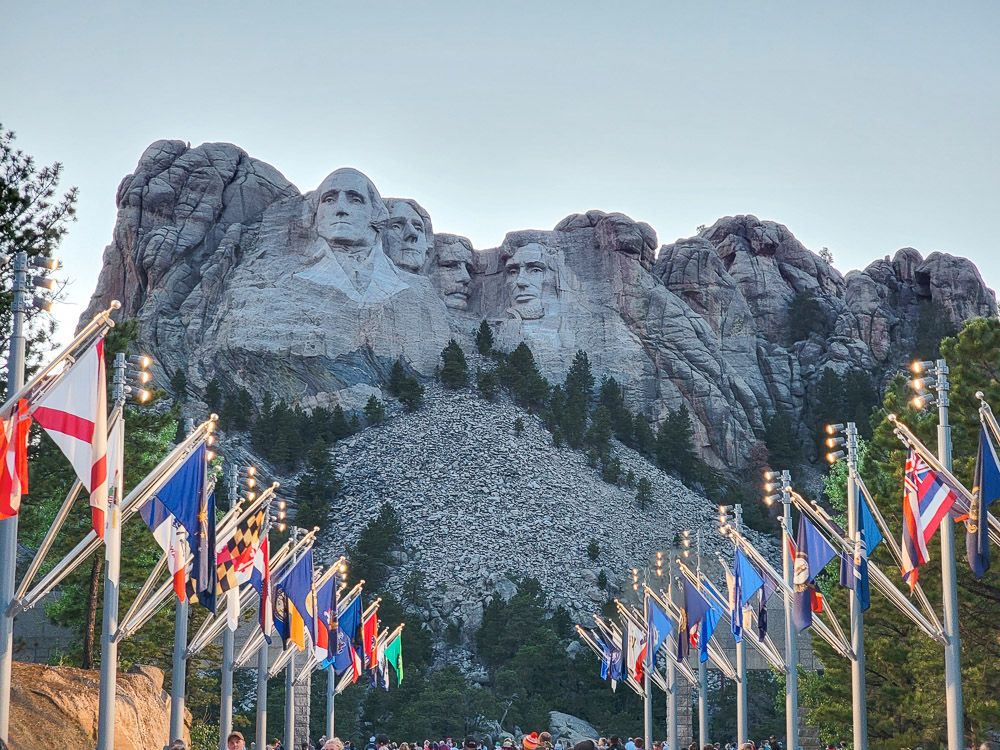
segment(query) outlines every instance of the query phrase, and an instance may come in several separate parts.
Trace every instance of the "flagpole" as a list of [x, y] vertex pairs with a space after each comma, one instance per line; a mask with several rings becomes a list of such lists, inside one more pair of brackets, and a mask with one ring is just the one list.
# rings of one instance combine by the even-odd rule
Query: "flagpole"
[[295, 730], [294, 724], [295, 720], [294, 692], [295, 672], [295, 661], [294, 644], [291, 645], [292, 652], [287, 664], [285, 674], [285, 703], [284, 707], [285, 729], [285, 737], [284, 748], [294, 748]]
[[[736, 644], [736, 664], [737, 678], [736, 682], [737, 698], [737, 747], [742, 747], [747, 740], [748, 730], [747, 670], [746, 665], [746, 644], [743, 636], [742, 617], [743, 611], [741, 586], [738, 586], [735, 594], [738, 598], [733, 604], [740, 616], [741, 626], [740, 637]], [[736, 532], [742, 535], [742, 504], [734, 504], [734, 516]]]
[[[674, 658], [670, 656], [666, 657], [667, 666], [667, 683], [668, 687], [667, 694], [667, 728], [668, 750], [678, 750], [677, 701], [677, 686], [678, 682]], [[667, 600], [673, 605], [673, 576], [668, 566], [668, 579]]]
[[[235, 630], [231, 628], [228, 621], [229, 597], [237, 596], [237, 613], [239, 609], [238, 599], [239, 591], [239, 587], [226, 591], [227, 622], [223, 630], [223, 648], [221, 668], [220, 713], [220, 727], [219, 750], [227, 750], [227, 744], [228, 737], [232, 730], [233, 706], [233, 690], [235, 638]], [[232, 468], [232, 479], [229, 489], [229, 505], [230, 509], [237, 505], [239, 498], [239, 474], [235, 463]], [[266, 524], [263, 530], [266, 536]]]
[[[109, 450], [115, 448], [115, 466], [108, 466], [108, 473], [116, 480], [110, 500], [104, 536], [105, 548], [105, 569], [99, 698], [98, 735], [97, 750], [114, 750], [118, 654], [117, 642], [114, 638], [118, 626], [121, 538], [121, 501], [123, 497], [123, 442], [115, 438], [117, 445], [108, 445]], [[117, 430], [124, 431], [124, 415], [126, 360], [124, 352], [120, 352], [114, 358], [113, 397], [120, 421]]]
[[176, 601], [175, 617], [174, 644], [172, 662], [171, 706], [168, 744], [174, 740], [183, 738], [186, 673], [186, 653], [188, 629], [189, 602], [185, 597], [185, 601]]
[[265, 748], [267, 731], [268, 651], [268, 645], [265, 640], [261, 645], [257, 655], [257, 694], [255, 735], [256, 739], [256, 748]]
[[[698, 695], [699, 717], [699, 743], [703, 748], [709, 744], [708, 721], [707, 676], [707, 661], [703, 661], [699, 652], [698, 657]], [[696, 543], [697, 583], [699, 590], [701, 586], [701, 530], [696, 531]], [[701, 647], [701, 639], [705, 640], [704, 646], [707, 654], [708, 642], [705, 632], [705, 619], [703, 618], [699, 626], [699, 647]]]
[[[784, 594], [785, 628], [786, 698], [785, 704], [786, 714], [786, 747], [790, 750], [798, 750], [798, 689], [797, 670], [798, 658], [797, 633], [793, 615], [793, 595], [789, 592], [794, 591], [794, 562], [791, 557], [791, 551], [783, 535], [781, 544], [782, 548], [783, 576], [786, 587]], [[792, 524], [791, 503], [791, 479], [789, 470], [781, 470], [780, 475], [780, 501], [783, 506], [782, 526], [784, 534], [791, 535]]]
[[[958, 616], [957, 581], [955, 550], [955, 526], [948, 515], [940, 525], [942, 563], [943, 623], [946, 641], [945, 650], [945, 673], [948, 750], [960, 750], [964, 747], [963, 700], [961, 680], [960, 639]], [[935, 365], [935, 371], [939, 422], [937, 430], [938, 458], [948, 471], [952, 471], [952, 444], [949, 417], [949, 398], [950, 384], [948, 378], [949, 369], [945, 359], [937, 359]]]
[[[15, 588], [18, 514], [0, 521], [0, 597], [0, 739], [8, 742], [13, 644], [13, 616], [8, 614]], [[7, 394], [8, 401], [13, 401], [15, 396], [24, 386], [25, 339], [23, 330], [26, 308], [25, 292], [27, 283], [27, 253], [23, 251], [14, 254], [11, 310], [13, 317], [13, 323], [9, 349]]]
[[[852, 688], [853, 746], [857, 750], [867, 750], [868, 746], [866, 703], [866, 689], [863, 612], [857, 592], [857, 580], [849, 591], [850, 609], [851, 647], [855, 657], [851, 660]], [[857, 488], [857, 464], [858, 434], [855, 422], [848, 422], [845, 431], [848, 474], [846, 491], [847, 501], [848, 538], [856, 543], [859, 533], [859, 500]], [[860, 569], [854, 575], [860, 575]], [[864, 548], [861, 553], [866, 556]]]
[[643, 598], [644, 606], [644, 618], [646, 629], [646, 652], [644, 656], [643, 682], [644, 696], [644, 731], [645, 747], [651, 750], [652, 746], [653, 722], [652, 687], [652, 680], [651, 676], [652, 666], [651, 652], [652, 648], [649, 638], [649, 595], [645, 593]]
[[327, 668], [326, 710], [326, 736], [329, 740], [335, 737], [335, 708], [336, 686], [336, 678], [335, 669], [332, 665]]

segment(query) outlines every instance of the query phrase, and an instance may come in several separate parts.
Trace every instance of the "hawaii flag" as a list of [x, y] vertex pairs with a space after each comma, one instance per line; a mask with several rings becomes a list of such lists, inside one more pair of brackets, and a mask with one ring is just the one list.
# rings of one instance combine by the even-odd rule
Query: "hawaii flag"
[[45, 392], [30, 410], [34, 419], [48, 434], [69, 460], [82, 484], [90, 494], [93, 530], [103, 540], [108, 499], [107, 440], [107, 400], [104, 357], [104, 341], [103, 336], [89, 347], [51, 389]]
[[902, 577], [908, 583], [912, 592], [918, 580], [919, 567], [930, 560], [927, 544], [957, 501], [957, 495], [917, 452], [910, 449], [905, 468], [903, 502], [902, 565]]
[[28, 493], [27, 441], [32, 420], [28, 413], [28, 401], [20, 399], [10, 418], [0, 423], [0, 456], [2, 456], [2, 467], [0, 467], [0, 519], [12, 517], [18, 513], [22, 495]]

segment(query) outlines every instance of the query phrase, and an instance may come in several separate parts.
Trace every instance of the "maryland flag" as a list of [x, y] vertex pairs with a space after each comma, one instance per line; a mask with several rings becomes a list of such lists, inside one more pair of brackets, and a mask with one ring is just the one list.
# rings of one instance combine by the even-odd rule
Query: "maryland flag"
[[265, 513], [262, 509], [238, 525], [230, 539], [217, 552], [217, 567], [218, 589], [220, 594], [249, 581], [255, 555], [261, 540], [261, 534], [264, 523]]

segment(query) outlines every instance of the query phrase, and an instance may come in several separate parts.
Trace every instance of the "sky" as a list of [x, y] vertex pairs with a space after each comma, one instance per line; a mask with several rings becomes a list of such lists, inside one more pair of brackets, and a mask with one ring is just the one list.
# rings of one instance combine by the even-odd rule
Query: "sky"
[[69, 298], [55, 312], [66, 338], [91, 294], [115, 223], [115, 189], [148, 145], [158, 139], [231, 142], [274, 166], [305, 193], [336, 167], [355, 166], [370, 176], [384, 195], [415, 198], [428, 209], [436, 230], [467, 235], [477, 247], [494, 247], [509, 230], [552, 227], [565, 215], [594, 208], [622, 212], [652, 225], [665, 244], [723, 216], [749, 213], [784, 224], [810, 249], [829, 248], [843, 273], [906, 246], [972, 257], [991, 288], [1000, 287], [995, 219], [1000, 193], [1000, 43], [1000, 3], [864, 2], [518, 2], [215, 2], [17, 3], [6, 7], [1, 35], [0, 124], [17, 132], [17, 144], [42, 163], [63, 162], [65, 186], [79, 186], [78, 218], [60, 248]]

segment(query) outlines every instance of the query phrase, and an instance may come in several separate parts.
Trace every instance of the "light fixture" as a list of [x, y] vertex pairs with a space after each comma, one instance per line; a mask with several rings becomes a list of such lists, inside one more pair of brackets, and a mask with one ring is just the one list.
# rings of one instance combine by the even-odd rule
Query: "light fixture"
[[62, 266], [62, 262], [54, 258], [50, 258], [42, 256], [34, 256], [29, 261], [32, 266], [50, 271], [59, 270]]
[[834, 435], [845, 428], [845, 425], [841, 423], [834, 424], [828, 424], [824, 427], [826, 434], [830, 435]]
[[32, 284], [36, 287], [50, 291], [54, 290], [56, 286], [56, 282], [55, 279], [44, 277], [32, 277]]
[[53, 308], [53, 301], [36, 295], [34, 295], [32, 299], [32, 305], [37, 309], [43, 312], [51, 312]]

